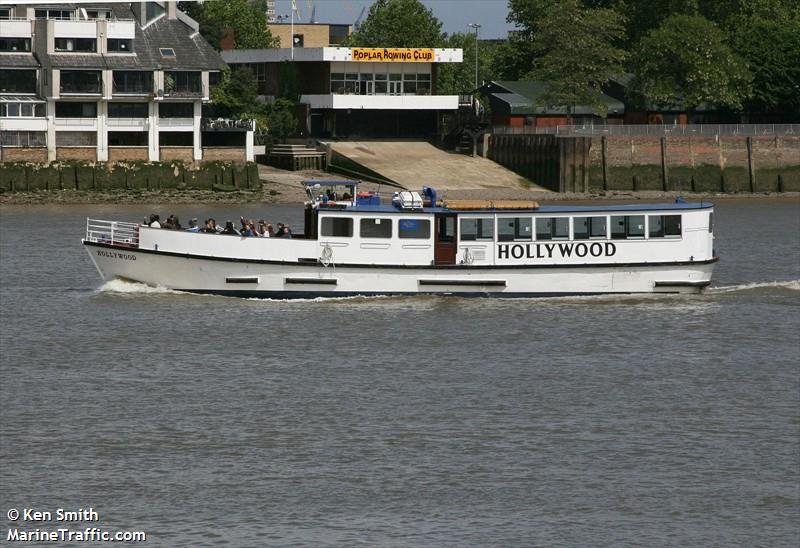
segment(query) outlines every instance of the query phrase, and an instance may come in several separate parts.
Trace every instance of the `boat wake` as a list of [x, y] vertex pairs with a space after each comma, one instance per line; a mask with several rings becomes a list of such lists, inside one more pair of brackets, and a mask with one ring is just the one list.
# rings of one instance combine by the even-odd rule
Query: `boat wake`
[[99, 293], [137, 294], [179, 294], [181, 292], [160, 286], [152, 286], [127, 280], [117, 279], [113, 279], [103, 284], [97, 291]]
[[728, 286], [710, 287], [704, 292], [708, 295], [742, 292], [746, 292], [765, 289], [787, 289], [793, 291], [800, 291], [800, 280], [791, 280], [787, 281], [757, 282]]

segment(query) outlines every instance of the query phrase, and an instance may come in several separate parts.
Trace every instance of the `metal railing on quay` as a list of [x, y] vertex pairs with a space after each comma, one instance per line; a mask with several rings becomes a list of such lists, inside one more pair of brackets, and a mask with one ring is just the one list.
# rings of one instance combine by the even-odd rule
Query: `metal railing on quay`
[[492, 126], [492, 133], [499, 135], [551, 135], [568, 137], [579, 136], [618, 136], [625, 137], [648, 136], [664, 137], [675, 136], [763, 136], [800, 135], [800, 124], [700, 124], [678, 125], [658, 125], [652, 124], [630, 125], [615, 124], [601, 125], [586, 124], [584, 125], [566, 125], [538, 127], [532, 126], [515, 127], [507, 126]]
[[100, 243], [129, 247], [138, 247], [139, 243], [139, 224], [135, 223], [114, 221], [107, 221], [87, 218], [86, 233], [86, 240], [91, 242]]

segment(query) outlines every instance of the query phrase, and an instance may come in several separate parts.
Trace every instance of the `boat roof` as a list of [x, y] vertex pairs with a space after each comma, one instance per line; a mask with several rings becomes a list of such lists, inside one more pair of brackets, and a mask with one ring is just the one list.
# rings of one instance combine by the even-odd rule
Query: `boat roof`
[[342, 180], [330, 179], [319, 179], [315, 180], [303, 180], [302, 184], [306, 186], [337, 186], [346, 185], [351, 186], [358, 183], [360, 181], [340, 179]]
[[708, 209], [715, 207], [712, 202], [691, 202], [644, 204], [608, 204], [586, 205], [542, 205], [536, 209], [491, 209], [493, 208], [461, 210], [442, 207], [427, 207], [415, 209], [402, 209], [390, 204], [376, 205], [357, 205], [346, 209], [320, 208], [321, 212], [341, 213], [346, 211], [351, 212], [378, 213], [393, 213], [408, 214], [431, 213], [502, 213], [506, 214], [521, 213], [569, 213], [612, 212], [639, 212]]

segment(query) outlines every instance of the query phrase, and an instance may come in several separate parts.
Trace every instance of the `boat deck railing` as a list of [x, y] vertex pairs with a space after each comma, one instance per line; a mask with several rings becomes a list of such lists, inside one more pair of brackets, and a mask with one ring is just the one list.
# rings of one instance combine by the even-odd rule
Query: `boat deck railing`
[[109, 244], [130, 247], [138, 247], [139, 243], [139, 224], [127, 222], [111, 221], [100, 220], [87, 218], [86, 233], [86, 240], [92, 242]]

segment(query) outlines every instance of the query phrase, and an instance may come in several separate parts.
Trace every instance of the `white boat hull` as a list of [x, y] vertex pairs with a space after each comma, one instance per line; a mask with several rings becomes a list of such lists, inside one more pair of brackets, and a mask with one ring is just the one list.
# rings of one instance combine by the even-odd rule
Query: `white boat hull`
[[341, 297], [347, 296], [436, 294], [474, 296], [522, 297], [646, 293], [698, 293], [710, 283], [715, 260], [647, 264], [571, 265], [523, 265], [510, 267], [463, 265], [442, 267], [422, 266], [361, 265], [357, 266], [331, 265], [202, 257], [84, 241], [87, 251], [104, 280], [121, 279], [188, 292], [245, 297], [278, 298]]

